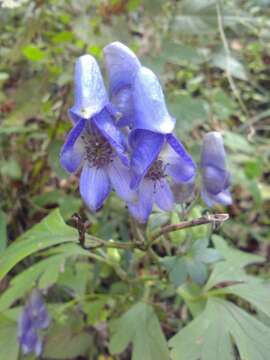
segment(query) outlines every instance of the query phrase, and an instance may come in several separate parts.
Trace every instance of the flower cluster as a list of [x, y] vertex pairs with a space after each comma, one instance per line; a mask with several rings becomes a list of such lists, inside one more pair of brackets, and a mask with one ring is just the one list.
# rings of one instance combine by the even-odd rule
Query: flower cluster
[[[193, 192], [197, 167], [183, 145], [174, 134], [175, 120], [168, 112], [163, 92], [157, 77], [151, 70], [143, 66], [135, 54], [127, 47], [119, 42], [114, 42], [104, 47], [104, 57], [109, 80], [109, 90], [106, 90], [100, 70], [95, 58], [89, 55], [79, 57], [75, 66], [75, 95], [74, 104], [69, 111], [73, 126], [60, 153], [62, 166], [70, 173], [76, 172], [81, 169], [80, 182], [80, 193], [86, 204], [93, 211], [100, 210], [112, 189], [125, 201], [133, 217], [142, 222], [146, 222], [155, 204], [163, 211], [171, 211], [176, 203], [188, 200]], [[219, 136], [210, 134], [204, 140], [201, 166], [203, 174], [202, 196], [207, 205], [211, 206], [216, 203], [228, 204], [230, 197], [228, 190], [228, 174], [225, 169], [225, 155], [222, 140]]]
[[18, 322], [18, 340], [24, 355], [34, 352], [38, 357], [42, 351], [42, 341], [40, 336], [39, 331], [48, 327], [50, 322], [50, 319], [43, 300], [42, 296], [38, 290], [34, 289], [30, 295], [26, 304], [22, 312]]

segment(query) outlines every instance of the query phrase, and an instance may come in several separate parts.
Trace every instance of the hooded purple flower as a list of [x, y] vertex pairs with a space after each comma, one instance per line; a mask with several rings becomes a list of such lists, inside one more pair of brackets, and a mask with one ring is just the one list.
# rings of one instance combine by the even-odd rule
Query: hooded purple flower
[[82, 167], [80, 179], [80, 192], [82, 197], [89, 208], [95, 211], [101, 207], [113, 188], [115, 189], [119, 196], [128, 201], [132, 199], [134, 195], [129, 189], [128, 180], [128, 159], [126, 155], [126, 144], [123, 135], [115, 125], [110, 105], [100, 71], [97, 63], [95, 59], [89, 55], [84, 55], [77, 60], [75, 68], [75, 101], [74, 106], [70, 109], [70, 113], [75, 125], [68, 135], [60, 154], [62, 166], [69, 172], [73, 173]]
[[174, 156], [170, 156], [166, 165], [167, 169], [178, 183], [185, 183], [190, 181], [195, 175], [196, 167], [191, 157], [187, 152], [181, 143], [172, 133], [176, 121], [169, 115], [166, 105], [164, 95], [158, 80], [154, 73], [147, 68], [141, 67], [137, 73], [134, 83], [133, 99], [134, 103], [135, 123], [134, 130], [130, 131], [129, 142], [132, 150], [131, 161], [132, 179], [131, 184], [131, 188], [137, 188], [142, 180], [158, 157], [164, 146], [168, 146], [173, 150]]
[[49, 316], [42, 297], [38, 290], [34, 289], [31, 294], [23, 311], [19, 319], [18, 324], [18, 340], [22, 349], [23, 354], [28, 354], [34, 351], [37, 356], [41, 355], [42, 349], [42, 341], [39, 332], [40, 329], [44, 329], [48, 327], [50, 322], [50, 318]]
[[209, 132], [204, 136], [201, 157], [202, 180], [202, 184], [201, 195], [205, 203], [210, 207], [214, 206], [216, 204], [228, 205], [232, 203], [231, 195], [228, 189], [230, 184], [230, 175], [226, 168], [226, 154], [224, 148], [223, 140], [221, 134], [217, 132]]
[[134, 120], [134, 116], [133, 95], [132, 97], [134, 78], [141, 66], [140, 62], [135, 54], [125, 45], [119, 42], [112, 42], [103, 49], [106, 67], [109, 78], [109, 86], [111, 102], [117, 109], [120, 114], [120, 120], [118, 124], [120, 126], [133, 126]]
[[[162, 89], [157, 78], [152, 71], [142, 66], [134, 53], [129, 48], [118, 42], [109, 44], [104, 50], [105, 59], [109, 76], [112, 101], [122, 115], [121, 124], [129, 125], [132, 129], [129, 135], [129, 143], [131, 151], [131, 189], [137, 189], [137, 198], [133, 201], [128, 203], [129, 208], [135, 218], [142, 222], [146, 221], [155, 202], [162, 210], [168, 211], [172, 209], [174, 201], [174, 197], [170, 188], [173, 183], [184, 184], [192, 182], [195, 175], [195, 165], [183, 146], [172, 133], [176, 121], [168, 113]], [[164, 149], [168, 150], [166, 158], [160, 154]], [[170, 183], [166, 181], [170, 176]]]
[[[128, 203], [128, 207], [134, 218], [135, 218], [140, 222], [145, 223], [152, 211], [154, 203], [163, 211], [172, 211], [175, 202], [179, 202], [179, 190], [183, 191], [183, 187], [193, 187], [193, 182], [195, 174], [195, 166], [190, 157], [186, 152], [183, 146], [172, 134], [168, 134], [165, 139], [163, 139], [162, 149], [158, 154], [157, 158], [153, 162], [141, 179], [137, 189], [138, 198]], [[148, 142], [147, 140], [153, 136], [152, 132], [145, 130], [144, 132], [146, 146]], [[133, 136], [131, 141], [135, 141], [135, 136]], [[182, 197], [180, 202], [184, 202], [184, 198]], [[185, 193], [185, 200], [187, 196]], [[142, 153], [144, 150], [142, 147]]]

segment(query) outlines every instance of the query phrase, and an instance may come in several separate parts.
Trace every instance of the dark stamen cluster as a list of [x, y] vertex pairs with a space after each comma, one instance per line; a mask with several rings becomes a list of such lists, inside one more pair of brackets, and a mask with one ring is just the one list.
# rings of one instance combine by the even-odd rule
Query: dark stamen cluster
[[154, 181], [160, 180], [160, 179], [165, 177], [165, 173], [164, 172], [165, 168], [162, 160], [158, 159], [152, 164], [152, 165], [148, 171], [146, 175], [146, 178], [150, 179]]
[[87, 134], [82, 137], [85, 144], [85, 158], [89, 163], [90, 166], [100, 168], [105, 166], [112, 162], [114, 155], [113, 149], [109, 143], [104, 137], [99, 134], [91, 134]]

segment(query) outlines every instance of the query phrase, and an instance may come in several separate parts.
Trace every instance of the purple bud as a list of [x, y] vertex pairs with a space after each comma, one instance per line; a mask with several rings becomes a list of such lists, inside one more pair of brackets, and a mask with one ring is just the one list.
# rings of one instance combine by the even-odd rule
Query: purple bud
[[29, 297], [28, 306], [32, 320], [32, 322], [37, 329], [43, 329], [48, 327], [50, 322], [50, 319], [43, 299], [39, 291], [35, 289], [34, 289]]
[[204, 136], [201, 157], [202, 180], [202, 184], [201, 195], [205, 203], [210, 207], [214, 206], [216, 204], [229, 205], [232, 201], [230, 193], [228, 189], [230, 184], [230, 175], [226, 168], [226, 155], [225, 151], [222, 137], [220, 133], [216, 132], [209, 132]]
[[39, 356], [42, 350], [42, 342], [39, 334], [39, 330], [49, 327], [50, 319], [42, 297], [38, 290], [34, 289], [30, 295], [26, 305], [24, 308], [18, 321], [18, 340], [20, 345], [22, 349], [23, 354], [28, 354], [32, 352]]
[[26, 355], [33, 352], [38, 356], [41, 354], [42, 350], [42, 342], [40, 337], [35, 328], [32, 327], [27, 330], [20, 339], [20, 342], [23, 354]]

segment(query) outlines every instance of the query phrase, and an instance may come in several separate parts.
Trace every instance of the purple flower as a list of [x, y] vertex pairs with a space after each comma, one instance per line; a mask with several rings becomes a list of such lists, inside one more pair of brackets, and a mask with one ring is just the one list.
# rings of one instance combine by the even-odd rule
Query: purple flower
[[134, 120], [134, 116], [133, 95], [132, 97], [134, 78], [141, 66], [140, 62], [135, 54], [125, 45], [119, 42], [112, 42], [103, 49], [106, 67], [109, 78], [109, 88], [111, 101], [118, 111], [121, 117], [118, 123], [119, 126], [133, 126]]
[[202, 184], [201, 195], [205, 203], [210, 207], [214, 206], [216, 204], [228, 205], [232, 203], [231, 195], [228, 189], [230, 184], [230, 175], [226, 168], [226, 154], [224, 148], [223, 140], [221, 134], [217, 132], [209, 132], [204, 136], [201, 157], [202, 180]]
[[129, 143], [132, 149], [131, 160], [131, 169], [132, 173], [131, 188], [137, 188], [142, 180], [158, 157], [163, 147], [167, 144], [174, 151], [175, 156], [169, 158], [167, 168], [180, 183], [185, 183], [190, 181], [195, 175], [196, 167], [191, 157], [187, 152], [181, 143], [172, 133], [176, 121], [170, 115], [167, 109], [162, 89], [156, 76], [151, 70], [141, 67], [135, 76], [133, 94], [135, 120], [134, 127], [129, 136]]
[[129, 189], [128, 164], [126, 140], [121, 132], [115, 125], [111, 107], [108, 101], [102, 77], [95, 59], [88, 55], [84, 55], [77, 60], [75, 71], [75, 103], [70, 112], [75, 124], [73, 128], [68, 135], [60, 155], [62, 165], [67, 171], [72, 173], [82, 168], [80, 179], [80, 192], [82, 197], [89, 208], [95, 211], [102, 207], [103, 204], [113, 188], [115, 189], [119, 196], [129, 202], [135, 194]]
[[95, 58], [90, 55], [83, 55], [77, 59], [75, 66], [75, 71], [74, 82], [75, 86], [74, 97], [74, 104], [69, 111], [70, 116], [75, 123], [81, 119], [90, 119], [95, 115], [101, 112], [109, 103], [108, 97], [100, 70]]
[[[136, 218], [139, 222], [144, 223], [146, 222], [153, 209], [153, 205], [156, 204], [162, 211], [172, 211], [175, 202], [182, 202], [187, 199], [191, 193], [190, 188], [193, 188], [193, 182], [195, 175], [195, 166], [189, 155], [186, 152], [182, 144], [172, 134], [168, 134], [163, 140], [162, 149], [145, 173], [139, 183], [137, 191], [137, 198], [133, 201], [128, 203], [128, 207], [134, 218]], [[148, 137], [150, 138], [155, 135], [151, 132], [145, 129], [144, 134], [146, 147], [148, 143]], [[179, 191], [183, 192], [183, 188], [187, 188], [183, 194], [183, 195], [180, 199]], [[135, 137], [133, 137], [132, 141], [135, 141]], [[145, 150], [142, 147], [142, 152]], [[187, 195], [187, 189], [189, 190]]]
[[[69, 113], [74, 123], [61, 152], [61, 164], [67, 171], [72, 173], [82, 168], [80, 179], [80, 193], [88, 207], [95, 211], [99, 209], [113, 189], [125, 200], [134, 216], [143, 222], [147, 220], [154, 203], [167, 212], [171, 210], [175, 201], [170, 186], [178, 185], [178, 190], [185, 185], [190, 186], [195, 176], [196, 168], [192, 159], [178, 139], [172, 133], [175, 125], [175, 121], [168, 112], [162, 90], [158, 80], [152, 71], [142, 66], [135, 54], [126, 46], [118, 42], [113, 42], [104, 48], [104, 54], [106, 66], [109, 77], [109, 98], [107, 94], [97, 62], [89, 55], [84, 55], [77, 60], [75, 68], [75, 102]], [[118, 126], [129, 126], [130, 130], [127, 141]], [[128, 150], [132, 153], [130, 163], [127, 157]], [[149, 193], [144, 194], [147, 188]]]
[[50, 318], [47, 311], [45, 304], [41, 295], [38, 290], [34, 289], [31, 294], [28, 300], [26, 305], [23, 310], [18, 322], [18, 340], [20, 345], [22, 349], [23, 354], [28, 354], [34, 351], [37, 356], [41, 355], [42, 349], [42, 341], [39, 332], [40, 329], [44, 329], [48, 327], [50, 322]]
[[126, 46], [118, 41], [115, 41], [106, 46], [103, 50], [106, 67], [107, 72], [109, 76], [109, 82], [110, 98], [112, 103], [117, 109], [120, 115], [120, 119], [117, 126], [133, 126], [134, 120], [134, 110], [132, 93], [133, 89], [134, 78], [141, 66], [141, 64], [136, 55]]
[[[195, 165], [192, 159], [183, 146], [172, 133], [175, 125], [175, 121], [168, 112], [160, 83], [154, 73], [141, 65], [136, 56], [131, 50], [117, 41], [107, 46], [104, 50], [105, 59], [109, 76], [111, 98], [121, 115], [120, 125], [129, 125], [132, 129], [129, 135], [129, 144], [131, 152], [131, 161], [130, 165], [131, 173], [131, 188], [137, 190], [137, 197], [132, 202], [128, 201], [128, 206], [133, 216], [141, 222], [146, 222], [152, 210], [154, 204], [158, 205], [162, 210], [168, 211], [172, 210], [175, 199], [170, 186], [178, 185], [177, 191], [185, 184], [189, 184], [190, 188], [195, 175]], [[166, 149], [166, 155], [164, 158], [164, 149]]]

